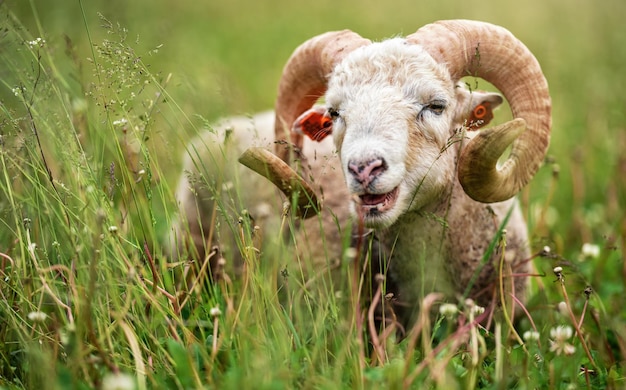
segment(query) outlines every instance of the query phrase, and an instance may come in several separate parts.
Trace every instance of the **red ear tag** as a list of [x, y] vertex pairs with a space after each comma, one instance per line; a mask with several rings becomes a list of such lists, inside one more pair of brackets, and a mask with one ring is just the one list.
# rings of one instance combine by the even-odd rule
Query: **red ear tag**
[[332, 120], [324, 114], [313, 111], [305, 116], [296, 124], [304, 134], [313, 140], [319, 142], [332, 133]]
[[475, 107], [467, 120], [468, 128], [474, 130], [482, 127], [489, 123], [493, 118], [493, 113], [490, 102], [483, 102]]

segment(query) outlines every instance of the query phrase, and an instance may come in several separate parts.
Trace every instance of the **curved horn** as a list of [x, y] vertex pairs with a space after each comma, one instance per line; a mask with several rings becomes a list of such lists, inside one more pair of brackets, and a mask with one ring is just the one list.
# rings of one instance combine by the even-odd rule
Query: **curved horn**
[[[302, 147], [302, 136], [289, 131], [297, 117], [312, 106], [325, 92], [327, 87], [327, 78], [335, 66], [349, 53], [357, 48], [372, 42], [349, 30], [342, 31], [328, 32], [314, 37], [305, 42], [296, 49], [285, 66], [279, 83], [277, 99], [275, 107], [276, 118], [275, 125], [276, 141], [289, 140], [297, 147]], [[287, 163], [289, 158], [289, 150], [276, 143], [276, 154]]]
[[[551, 124], [551, 101], [546, 80], [536, 59], [526, 46], [504, 28], [487, 23], [465, 20], [450, 20], [429, 24], [407, 37], [407, 41], [421, 45], [438, 63], [446, 64], [455, 84], [462, 76], [478, 76], [490, 82], [501, 91], [509, 103], [514, 117], [524, 119], [527, 129], [513, 142], [510, 156], [500, 168], [495, 167], [499, 156], [493, 156], [493, 149], [503, 150], [503, 129], [495, 131], [485, 130], [467, 144], [459, 157], [458, 177], [465, 191], [474, 200], [490, 203], [504, 200], [513, 196], [530, 181], [541, 165], [549, 144]], [[519, 128], [523, 121], [509, 128]], [[506, 136], [509, 142], [516, 137]], [[513, 129], [515, 135], [521, 131]]]

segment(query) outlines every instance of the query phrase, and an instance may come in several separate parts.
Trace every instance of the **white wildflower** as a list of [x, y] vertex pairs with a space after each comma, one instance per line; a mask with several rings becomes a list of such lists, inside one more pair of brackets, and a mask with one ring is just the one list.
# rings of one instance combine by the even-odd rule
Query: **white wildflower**
[[121, 119], [113, 121], [112, 124], [115, 126], [122, 126], [128, 123], [128, 120], [125, 118], [121, 118]]
[[600, 247], [597, 245], [589, 243], [584, 243], [581, 250], [582, 254], [584, 258], [590, 258], [594, 259], [598, 257], [600, 254]]
[[573, 335], [573, 330], [570, 326], [564, 325], [560, 325], [550, 330], [550, 335], [553, 340], [550, 340], [550, 351], [554, 352], [558, 355], [562, 354], [566, 355], [570, 355], [574, 354], [576, 350], [574, 346], [568, 343], [568, 341]]
[[566, 325], [560, 325], [555, 328], [550, 329], [550, 336], [557, 341], [565, 341], [572, 337], [573, 335], [573, 330], [570, 326]]
[[210, 309], [209, 313], [212, 318], [215, 318], [221, 315], [221, 311], [220, 308], [216, 306]]
[[28, 312], [27, 318], [31, 321], [35, 323], [40, 323], [45, 321], [47, 317], [47, 314], [43, 312], [39, 311], [34, 311], [29, 313]]
[[475, 315], [479, 315], [484, 313], [485, 312], [485, 308], [477, 305], [473, 307], [472, 310]]
[[110, 233], [114, 234], [117, 233], [118, 229], [118, 227], [114, 225], [110, 225], [108, 229], [109, 233]]
[[539, 341], [540, 336], [539, 332], [531, 330], [530, 330], [523, 332], [523, 339], [527, 342]]
[[30, 48], [39, 47], [43, 47], [45, 44], [45, 40], [39, 37], [34, 40], [26, 42]]
[[104, 376], [102, 380], [101, 389], [104, 390], [132, 390], [136, 388], [135, 381], [133, 377], [127, 374], [121, 373], [111, 373]]
[[441, 305], [439, 309], [439, 313], [444, 317], [448, 318], [449, 319], [453, 319], [456, 315], [458, 311], [458, 309], [456, 305], [449, 303], [445, 303]]
[[12, 88], [12, 91], [15, 96], [18, 97], [22, 94], [23, 91], [21, 87], [16, 87]]

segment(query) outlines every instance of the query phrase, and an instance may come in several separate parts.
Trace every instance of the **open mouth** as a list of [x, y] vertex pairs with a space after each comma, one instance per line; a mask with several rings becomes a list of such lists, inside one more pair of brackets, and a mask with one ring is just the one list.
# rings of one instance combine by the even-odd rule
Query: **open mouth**
[[359, 195], [360, 204], [359, 205], [364, 213], [365, 214], [373, 214], [382, 213], [394, 207], [397, 200], [399, 191], [399, 187], [395, 187], [392, 191], [382, 194], [371, 194], [367, 193], [365, 194]]

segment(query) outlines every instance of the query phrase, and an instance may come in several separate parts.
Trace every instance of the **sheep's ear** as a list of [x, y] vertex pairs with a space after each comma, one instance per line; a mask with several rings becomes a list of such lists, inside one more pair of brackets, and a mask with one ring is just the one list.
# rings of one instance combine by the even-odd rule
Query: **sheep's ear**
[[475, 130], [485, 126], [490, 123], [494, 116], [493, 111], [502, 103], [502, 99], [498, 94], [493, 94], [500, 100], [491, 100], [487, 99], [483, 100], [479, 103], [473, 106], [468, 118], [467, 118], [465, 123], [470, 130]]
[[292, 131], [308, 136], [311, 139], [319, 142], [332, 133], [332, 120], [328, 114], [326, 108], [322, 106], [316, 105], [311, 108], [298, 117], [293, 124]]
[[502, 96], [498, 93], [479, 91], [468, 92], [464, 87], [457, 90], [457, 97], [461, 108], [459, 117], [456, 118], [458, 122], [463, 123], [470, 130], [476, 130], [481, 128], [490, 123], [494, 116], [493, 111], [502, 104], [503, 100]]

